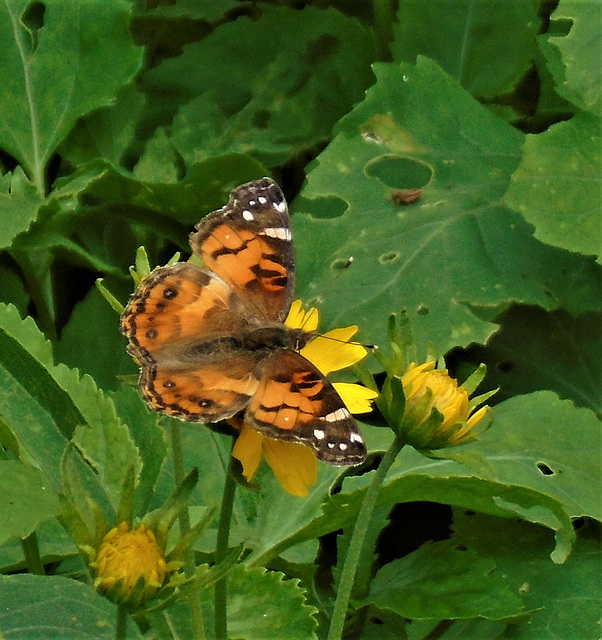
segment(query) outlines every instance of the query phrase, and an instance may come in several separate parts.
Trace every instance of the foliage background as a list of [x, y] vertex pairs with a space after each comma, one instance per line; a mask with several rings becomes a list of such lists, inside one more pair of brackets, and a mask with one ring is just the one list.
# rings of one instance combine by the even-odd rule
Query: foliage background
[[[174, 486], [163, 422], [152, 416], [127, 378], [136, 373], [118, 330], [118, 318], [93, 285], [98, 276], [124, 304], [133, 287], [127, 271], [142, 243], [156, 265], [187, 249], [187, 233], [204, 214], [222, 205], [233, 186], [270, 173], [279, 181], [292, 205], [300, 297], [309, 303], [325, 291], [350, 254], [355, 265], [329, 287], [321, 312], [323, 329], [357, 322], [364, 342], [385, 345], [387, 314], [406, 308], [422, 355], [432, 347], [462, 380], [480, 361], [489, 367], [483, 387], [496, 388], [495, 424], [481, 440], [433, 460], [405, 449], [387, 478], [370, 532], [375, 562], [359, 573], [350, 637], [598, 638], [601, 390], [600, 315], [600, 3], [571, 0], [438, 0], [431, 2], [248, 2], [231, 0], [131, 3], [124, 0], [3, 0], [0, 4], [0, 250], [0, 567], [0, 631], [8, 637], [40, 638], [54, 626], [63, 638], [114, 637], [114, 606], [86, 585], [74, 541], [57, 522], [65, 498], [85, 510], [82, 485], [114, 519], [127, 466], [136, 468], [138, 516], [158, 507]], [[371, 471], [391, 437], [374, 416], [364, 427], [372, 458], [353, 474], [321, 465], [318, 483], [305, 501], [285, 494], [265, 469], [253, 488], [238, 490], [231, 544], [245, 543], [246, 559], [230, 576], [230, 629], [234, 638], [308, 638], [324, 635], [348, 535]], [[187, 465], [201, 470], [191, 513], [219, 502], [229, 450], [227, 436], [192, 426], [185, 429]], [[130, 637], [187, 637], [187, 609], [177, 603], [129, 629]], [[19, 541], [36, 534], [47, 575], [31, 575]], [[211, 561], [214, 529], [197, 543], [198, 562]], [[394, 194], [420, 188], [417, 202], [398, 205]]]

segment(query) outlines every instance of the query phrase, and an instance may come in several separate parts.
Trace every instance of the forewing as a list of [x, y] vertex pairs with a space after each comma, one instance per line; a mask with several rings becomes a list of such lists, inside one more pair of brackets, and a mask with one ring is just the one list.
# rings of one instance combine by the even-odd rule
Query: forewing
[[349, 465], [361, 463], [366, 458], [366, 446], [355, 421], [332, 385], [312, 363], [295, 351], [281, 350], [274, 353], [266, 365], [257, 390], [246, 411], [245, 420], [248, 425], [271, 438], [303, 443], [312, 447], [317, 457], [327, 463], [337, 465]]
[[240, 186], [231, 193], [229, 201], [225, 207], [206, 216], [197, 226], [198, 231], [190, 236], [192, 250], [203, 260], [204, 264], [228, 283], [247, 307], [259, 316], [270, 320], [283, 321], [288, 313], [294, 290], [294, 254], [288, 209], [284, 196], [276, 183], [267, 177]]
[[140, 386], [143, 396], [153, 409], [190, 421], [216, 421], [230, 416], [245, 407], [259, 384], [254, 373], [258, 364], [258, 356], [241, 351], [238, 336], [246, 324], [245, 309], [227, 284], [215, 275], [189, 263], [179, 263], [172, 266], [155, 269], [141, 284], [124, 311], [121, 321], [121, 331], [129, 340], [128, 350], [141, 366]]

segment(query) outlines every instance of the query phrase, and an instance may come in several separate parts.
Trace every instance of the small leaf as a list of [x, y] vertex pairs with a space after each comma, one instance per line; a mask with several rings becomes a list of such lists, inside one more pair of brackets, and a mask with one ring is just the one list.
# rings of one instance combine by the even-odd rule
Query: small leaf
[[0, 511], [3, 515], [0, 519], [0, 545], [12, 537], [25, 538], [37, 529], [42, 522], [56, 516], [60, 513], [60, 506], [57, 494], [45, 486], [44, 479], [40, 471], [34, 467], [26, 465], [18, 460], [2, 460], [0, 464]]
[[490, 620], [498, 620], [524, 613], [524, 606], [520, 598], [513, 593], [492, 560], [482, 557], [474, 551], [459, 550], [453, 540], [424, 544], [416, 551], [403, 558], [385, 565], [377, 574], [372, 582], [369, 594], [363, 604], [369, 603], [394, 612], [409, 619], [445, 619], [450, 620], [480, 617]]

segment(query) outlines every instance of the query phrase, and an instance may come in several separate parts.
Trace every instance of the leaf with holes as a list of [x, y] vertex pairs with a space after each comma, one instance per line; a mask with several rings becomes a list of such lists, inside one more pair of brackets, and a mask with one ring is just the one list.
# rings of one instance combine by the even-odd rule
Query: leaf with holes
[[[362, 328], [360, 340], [382, 344], [386, 340], [384, 319], [391, 312], [407, 308], [422, 356], [426, 354], [427, 344], [433, 343], [438, 354], [454, 346], [484, 341], [495, 327], [483, 319], [482, 309], [502, 310], [517, 300], [552, 308], [563, 306], [573, 313], [600, 306], [600, 296], [592, 262], [563, 250], [552, 249], [534, 240], [529, 226], [499, 202], [521, 157], [523, 135], [495, 117], [431, 61], [420, 57], [416, 65], [375, 65], [377, 81], [360, 104], [340, 122], [337, 136], [316, 160], [301, 196], [295, 203], [294, 227], [299, 267], [300, 296], [311, 299], [321, 295], [351, 254], [355, 259], [354, 266], [330, 288], [323, 305], [325, 328], [347, 324], [351, 318]], [[396, 191], [405, 189], [421, 189], [420, 197], [411, 203], [399, 202]]]

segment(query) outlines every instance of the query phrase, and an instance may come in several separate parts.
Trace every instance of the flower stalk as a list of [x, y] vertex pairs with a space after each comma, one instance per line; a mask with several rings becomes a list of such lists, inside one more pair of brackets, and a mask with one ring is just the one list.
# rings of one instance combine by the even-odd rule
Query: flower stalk
[[[220, 518], [218, 528], [215, 560], [217, 566], [225, 561], [228, 553], [229, 543], [229, 535], [233, 510], [234, 499], [236, 490], [236, 482], [233, 471], [234, 457], [230, 454], [228, 468], [226, 474], [221, 506]], [[217, 640], [226, 640], [228, 636], [227, 627], [227, 575], [223, 575], [215, 584], [214, 592], [215, 596], [214, 604], [215, 620], [215, 635]]]
[[362, 556], [365, 552], [364, 543], [374, 508], [375, 508], [380, 489], [391, 466], [404, 445], [400, 437], [396, 437], [385, 454], [374, 474], [371, 482], [366, 491], [357, 517], [340, 578], [338, 591], [331, 619], [327, 640], [337, 640], [341, 638], [356, 574]]

